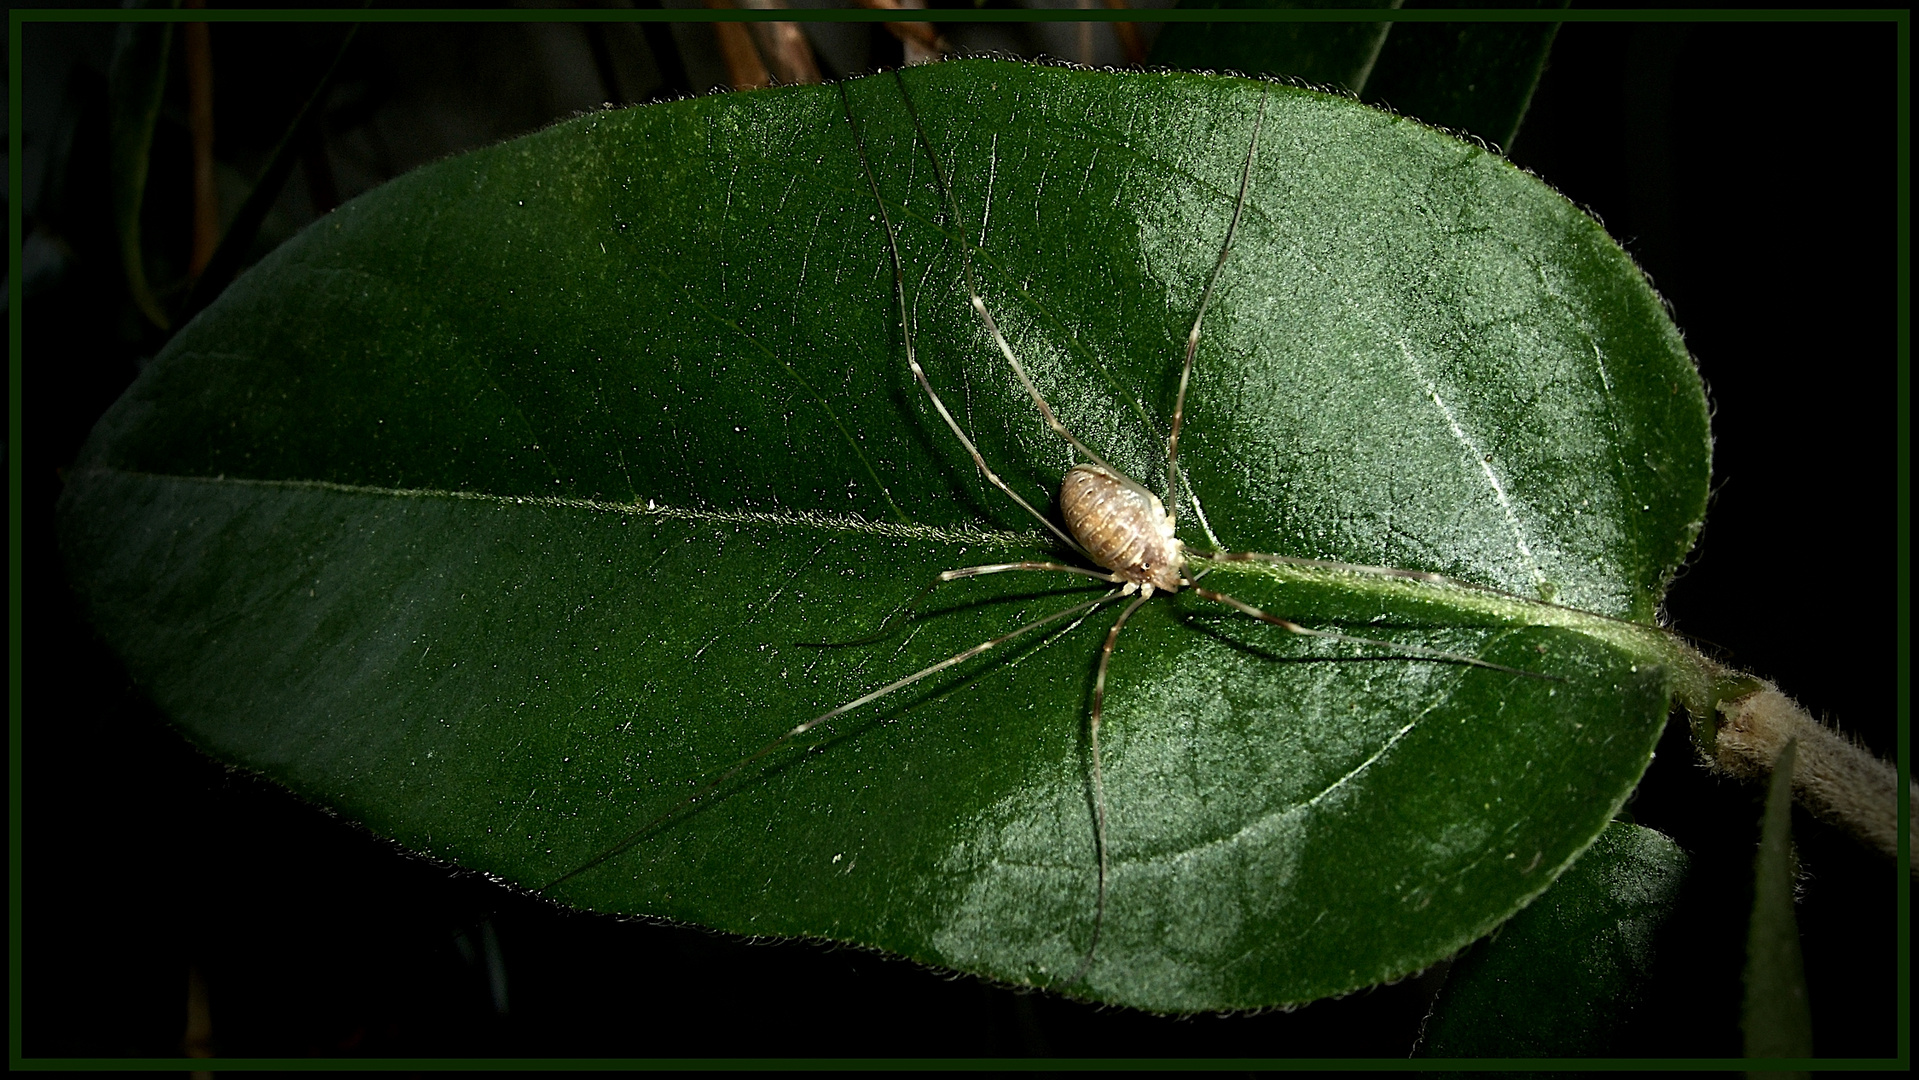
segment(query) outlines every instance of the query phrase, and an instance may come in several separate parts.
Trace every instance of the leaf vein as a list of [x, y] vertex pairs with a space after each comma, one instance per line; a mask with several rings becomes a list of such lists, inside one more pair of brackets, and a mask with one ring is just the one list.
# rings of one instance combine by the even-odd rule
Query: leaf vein
[[316, 480], [283, 480], [222, 476], [214, 477], [161, 474], [104, 466], [73, 469], [68, 477], [107, 476], [143, 478], [173, 482], [335, 492], [344, 494], [397, 498], [442, 499], [623, 514], [696, 523], [821, 529], [893, 539], [1009, 551], [1029, 551], [1047, 546], [1047, 538], [1035, 532], [944, 527], [873, 520], [853, 515], [802, 509], [776, 512], [689, 508], [665, 505], [649, 500], [645, 505], [565, 496], [511, 495], [445, 489], [389, 487]]

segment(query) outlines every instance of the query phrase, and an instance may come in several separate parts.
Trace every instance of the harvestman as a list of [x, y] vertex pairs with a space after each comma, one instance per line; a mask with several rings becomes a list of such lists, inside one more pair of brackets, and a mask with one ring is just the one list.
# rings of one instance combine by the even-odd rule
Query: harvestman
[[[1071, 982], [1083, 977], [1093, 960], [1104, 919], [1108, 878], [1107, 815], [1099, 740], [1106, 677], [1118, 637], [1132, 615], [1157, 593], [1172, 594], [1184, 589], [1294, 634], [1414, 652], [1433, 659], [1532, 677], [1555, 679], [1469, 656], [1300, 626], [1231, 596], [1196, 584], [1211, 568], [1188, 575], [1189, 562], [1267, 561], [1399, 577], [1472, 589], [1538, 603], [1532, 598], [1427, 572], [1224, 550], [1190, 554], [1175, 533], [1179, 475], [1178, 441], [1203, 319], [1231, 249], [1247, 198], [1264, 115], [1264, 97], [1241, 171], [1233, 212], [1186, 340], [1182, 370], [1167, 443], [1167, 497], [1164, 501], [1099, 455], [1065, 428], [1026, 371], [986, 305], [971, 266], [973, 246], [968, 245], [962, 266], [971, 306], [1048, 426], [1086, 460], [1067, 471], [1058, 494], [1064, 529], [1011, 489], [993, 470], [942, 401], [917, 359], [897, 238], [843, 84], [839, 90], [864, 173], [885, 229], [908, 366], [930, 403], [990, 484], [1002, 491], [1077, 556], [1098, 569], [1044, 560], [968, 566], [942, 572], [928, 589], [953, 580], [1016, 571], [1046, 571], [1079, 575], [1115, 586], [1095, 599], [1072, 605], [962, 651], [793, 727], [598, 856], [542, 887], [546, 891], [621, 854], [670, 817], [718, 789], [758, 761], [820, 725], [1041, 628], [1088, 615], [1114, 601], [1130, 597], [1106, 635], [1099, 656], [1087, 729], [1094, 805], [1097, 884], [1095, 920], [1087, 952]], [[894, 75], [955, 229], [964, 236], [964, 223], [935, 151], [898, 71]]]

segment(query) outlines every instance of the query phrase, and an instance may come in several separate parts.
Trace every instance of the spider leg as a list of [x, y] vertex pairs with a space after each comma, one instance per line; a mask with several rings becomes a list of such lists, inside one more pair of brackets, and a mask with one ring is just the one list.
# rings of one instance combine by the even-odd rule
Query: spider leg
[[1149, 597], [1141, 594], [1128, 604], [1111, 628], [1103, 645], [1095, 682], [1089, 724], [1089, 741], [1095, 810], [1097, 870], [1097, 890], [1095, 920], [1091, 940], [1084, 958], [1069, 982], [1077, 982], [1082, 979], [1092, 964], [1103, 924], [1106, 901], [1106, 886], [1108, 874], [1106, 802], [1104, 797], [1102, 762], [1098, 738], [1101, 720], [1106, 677], [1118, 636], [1128, 620]]
[[1405, 643], [1366, 638], [1310, 628], [1276, 616], [1228, 595], [1208, 588], [1194, 586], [1192, 591], [1205, 598], [1234, 608], [1261, 621], [1296, 634], [1399, 650], [1409, 650], [1431, 658], [1518, 675], [1555, 681], [1566, 681], [1558, 677], [1493, 663], [1469, 656]]
[[1077, 615], [1087, 614], [1123, 594], [1121, 589], [1112, 589], [1096, 599], [1067, 607], [962, 651], [850, 701], [798, 725], [741, 760], [721, 774], [590, 860], [542, 886], [537, 892], [543, 893], [606, 862], [629, 849], [665, 821], [722, 787], [750, 766], [821, 724], [910, 686], [922, 680], [1038, 629]]
[[1072, 573], [1115, 584], [1123, 580], [1112, 574], [1064, 564], [1049, 562], [1017, 562], [974, 566], [944, 571], [917, 594], [911, 603], [888, 614], [872, 634], [842, 642], [801, 642], [799, 646], [813, 648], [838, 648], [868, 644], [883, 636], [888, 622], [901, 611], [912, 612], [939, 585], [950, 581], [1010, 571], [1055, 571]]
[[1193, 557], [1215, 562], [1265, 562], [1406, 579], [1470, 590], [1537, 605], [1637, 626], [1645, 625], [1629, 619], [1589, 611], [1556, 603], [1508, 590], [1425, 571], [1261, 553], [1216, 551], [1208, 554], [1195, 553]]
[[[1047, 426], [1092, 462], [1107, 470], [1141, 492], [1146, 490], [1071, 433], [1058, 418], [1031, 378], [998, 326], [980, 291], [971, 263], [974, 244], [966, 245], [962, 267], [971, 305], [1036, 406]], [[932, 165], [935, 180], [956, 225], [964, 232], [964, 223], [938, 158], [898, 71], [895, 75], [908, 111], [912, 118], [921, 143]]]
[[941, 417], [972, 458], [981, 472], [990, 483], [1005, 493], [1072, 550], [1085, 557], [1086, 553], [1078, 542], [1015, 492], [990, 468], [976, 446], [960, 426], [934, 389], [917, 360], [907, 305], [902, 264], [890, 215], [881, 196], [852, 112], [844, 82], [840, 87], [844, 112], [854, 131], [856, 148], [886, 232], [894, 280], [894, 290], [898, 300], [909, 368]]
[[1182, 425], [1185, 400], [1200, 338], [1203, 319], [1212, 298], [1216, 283], [1231, 251], [1233, 240], [1242, 215], [1250, 184], [1250, 173], [1257, 150], [1267, 100], [1262, 94], [1261, 105], [1243, 165], [1232, 216], [1212, 270], [1207, 279], [1200, 304], [1187, 338], [1183, 364], [1167, 447], [1169, 470], [1167, 507], [1170, 515], [1177, 516], [1179, 471], [1177, 444]]

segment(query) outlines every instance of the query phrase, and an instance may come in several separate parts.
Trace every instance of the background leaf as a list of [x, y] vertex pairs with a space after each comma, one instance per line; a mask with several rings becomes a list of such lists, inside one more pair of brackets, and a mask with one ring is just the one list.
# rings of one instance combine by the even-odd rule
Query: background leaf
[[[1358, 93], [1364, 88], [1394, 24], [1387, 22], [1300, 22], [1272, 21], [1168, 24], [1158, 36], [1150, 56], [1154, 64], [1191, 70], [1206, 69], [1255, 76], [1283, 76]], [[1205, 0], [1178, 5], [1183, 9], [1347, 9], [1380, 10], [1399, 7], [1398, 0], [1356, 0], [1339, 3], [1293, 3], [1264, 0]]]
[[[1405, 21], [1309, 22], [1271, 21], [1168, 24], [1155, 42], [1153, 63], [1191, 70], [1204, 69], [1295, 79], [1332, 87], [1432, 125], [1483, 138], [1510, 149], [1535, 90], [1559, 24], [1554, 23], [1478, 21], [1459, 23]], [[1281, 10], [1402, 7], [1400, 3], [1297, 4], [1267, 0], [1209, 0], [1180, 7]], [[1485, 4], [1414, 0], [1405, 9], [1468, 7], [1484, 12]], [[1565, 8], [1566, 0], [1541, 0], [1503, 6]]]
[[1662, 944], [1670, 949], [1668, 929], [1686, 873], [1687, 855], [1665, 835], [1630, 824], [1614, 823], [1552, 888], [1453, 965], [1422, 1035], [1420, 1055], [1441, 1058], [1494, 1057], [1569, 1058], [1649, 1055], [1656, 1053], [1665, 1018], [1647, 1007], [1655, 978], [1674, 976], [1660, 966]]
[[[1517, 136], [1559, 28], [1557, 23], [1519, 22], [1430, 23], [1410, 22], [1394, 24], [1362, 93], [1363, 100], [1388, 107], [1442, 128], [1482, 137], [1510, 151]], [[1451, 0], [1415, 0], [1407, 8], [1484, 7], [1476, 2], [1455, 3]], [[1569, 7], [1568, 0], [1537, 0], [1503, 6], [1554, 9]]]
[[[161, 704], [205, 745], [422, 852], [535, 886], [563, 875], [771, 736], [887, 681], [1071, 602], [1054, 583], [1007, 576], [939, 593], [935, 610], [876, 647], [819, 652], [801, 646], [875, 625], [944, 567], [1046, 553], [1031, 525], [999, 506], [914, 393], [891, 341], [885, 250], [837, 90], [803, 89], [600, 115], [410, 175], [284, 247], [177, 338], [99, 429], [66, 498], [69, 560], [101, 626]], [[1107, 717], [1112, 897], [1097, 961], [1083, 986], [1065, 983], [1090, 941], [1094, 855], [1078, 729], [1098, 635], [1072, 627], [922, 687], [841, 724], [844, 746], [781, 755], [621, 858], [555, 889], [563, 901], [732, 929], [859, 941], [937, 964], [1173, 1012], [1305, 1001], [1410, 973], [1488, 930], [1583, 850], [1643, 770], [1667, 704], [1654, 636], [1466, 592], [1342, 576], [1221, 568], [1212, 582], [1293, 617], [1551, 674], [1558, 683], [1359, 648], [1302, 648], [1191, 603], [1150, 608], [1123, 638]], [[1616, 615], [1646, 617], [1697, 528], [1707, 470], [1704, 400], [1677, 336], [1633, 267], [1588, 218], [1501, 160], [1415, 125], [1320, 94], [1195, 77], [1121, 77], [969, 62], [912, 74], [928, 133], [987, 232], [980, 264], [1011, 334], [1068, 424], [1129, 472], [1151, 479], [1183, 329], [1224, 230], [1254, 116], [1268, 127], [1232, 275], [1222, 282], [1192, 401], [1186, 468], [1230, 547], [1430, 568]], [[990, 355], [957, 287], [958, 255], [897, 87], [885, 78], [848, 88], [903, 250], [922, 355], [993, 461], [1037, 501], [1068, 463]]]

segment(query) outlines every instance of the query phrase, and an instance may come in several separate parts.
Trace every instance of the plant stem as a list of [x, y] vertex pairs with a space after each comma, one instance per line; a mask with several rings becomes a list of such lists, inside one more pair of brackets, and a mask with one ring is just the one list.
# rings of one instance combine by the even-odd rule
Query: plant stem
[[1757, 685], [1716, 701], [1713, 729], [1698, 739], [1702, 754], [1715, 770], [1746, 779], [1764, 779], [1772, 774], [1776, 760], [1789, 741], [1798, 740], [1791, 781], [1795, 800], [1817, 818], [1844, 829], [1869, 846], [1897, 860], [1899, 853], [1898, 777], [1895, 768], [1847, 736], [1817, 720], [1768, 680], [1747, 680]]

